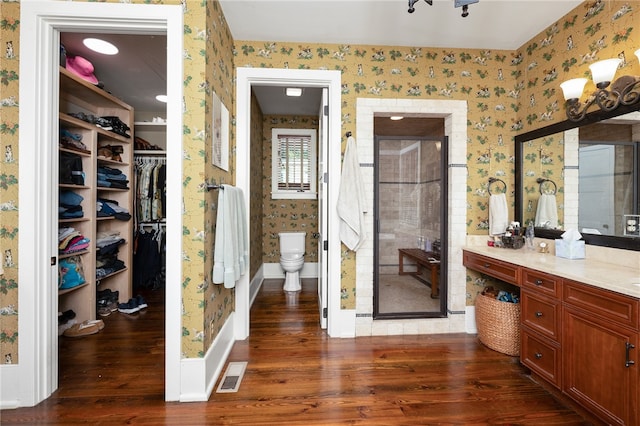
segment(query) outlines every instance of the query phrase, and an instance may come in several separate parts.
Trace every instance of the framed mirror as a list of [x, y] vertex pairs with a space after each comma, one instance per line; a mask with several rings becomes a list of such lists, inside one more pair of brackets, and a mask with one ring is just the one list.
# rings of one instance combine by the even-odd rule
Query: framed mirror
[[515, 136], [516, 171], [515, 216], [524, 226], [533, 220], [536, 237], [556, 239], [567, 229], [577, 229], [588, 244], [640, 251], [640, 112], [636, 111], [640, 106], [635, 104], [634, 108], [621, 108], [607, 112], [597, 111], [589, 114], [579, 122], [566, 121]]

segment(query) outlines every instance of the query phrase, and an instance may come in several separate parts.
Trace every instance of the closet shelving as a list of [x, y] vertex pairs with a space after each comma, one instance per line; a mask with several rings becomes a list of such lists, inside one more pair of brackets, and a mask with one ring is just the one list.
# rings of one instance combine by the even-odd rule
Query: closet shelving
[[[97, 117], [116, 116], [129, 127], [133, 127], [133, 108], [116, 97], [60, 67], [60, 93], [59, 128], [81, 136], [87, 151], [59, 146], [59, 152], [68, 152], [81, 156], [84, 175], [84, 185], [59, 184], [59, 191], [71, 190], [82, 196], [83, 217], [70, 219], [58, 219], [59, 228], [72, 227], [91, 241], [85, 250], [69, 254], [58, 254], [58, 260], [74, 256], [80, 256], [86, 282], [79, 286], [59, 291], [59, 311], [74, 310], [78, 322], [96, 317], [96, 291], [108, 288], [119, 293], [119, 299], [126, 301], [131, 297], [131, 277], [133, 220], [119, 220], [112, 217], [98, 217], [96, 205], [99, 199], [107, 199], [117, 202], [118, 206], [133, 214], [133, 128], [130, 132], [130, 139], [70, 115], [81, 113]], [[124, 262], [125, 267], [114, 272], [97, 278], [96, 274], [98, 249], [96, 245], [97, 235], [106, 232], [118, 232], [124, 243], [119, 246], [117, 258]], [[127, 189], [98, 186], [97, 171], [102, 165], [123, 172], [129, 181]], [[122, 146], [121, 161], [99, 157], [99, 149], [107, 145]]]

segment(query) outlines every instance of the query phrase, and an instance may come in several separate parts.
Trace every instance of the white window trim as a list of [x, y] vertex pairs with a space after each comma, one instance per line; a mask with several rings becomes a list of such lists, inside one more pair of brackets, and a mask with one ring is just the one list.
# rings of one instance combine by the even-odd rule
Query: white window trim
[[[272, 176], [272, 186], [271, 199], [317, 199], [317, 138], [315, 129], [310, 129], [272, 128]], [[311, 140], [311, 169], [310, 190], [306, 191], [282, 190], [278, 188], [279, 159], [278, 152], [279, 143], [278, 139], [278, 135], [284, 133], [309, 136]]]

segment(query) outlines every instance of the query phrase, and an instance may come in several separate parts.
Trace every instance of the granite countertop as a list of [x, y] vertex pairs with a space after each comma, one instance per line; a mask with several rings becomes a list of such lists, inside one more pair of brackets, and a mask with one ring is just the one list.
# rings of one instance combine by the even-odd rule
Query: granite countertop
[[613, 264], [597, 258], [590, 258], [571, 260], [559, 257], [549, 253], [544, 254], [524, 248], [518, 249], [499, 248], [479, 245], [463, 246], [463, 250], [546, 273], [580, 282], [640, 299], [640, 265], [625, 266]]

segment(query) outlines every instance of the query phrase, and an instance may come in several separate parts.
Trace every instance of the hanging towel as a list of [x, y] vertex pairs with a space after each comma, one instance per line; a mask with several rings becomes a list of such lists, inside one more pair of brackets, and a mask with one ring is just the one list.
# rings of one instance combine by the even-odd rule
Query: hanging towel
[[343, 160], [342, 173], [337, 204], [337, 210], [340, 221], [340, 240], [351, 250], [356, 252], [365, 239], [364, 214], [367, 210], [364, 189], [355, 139], [350, 136], [347, 140], [347, 144]]
[[508, 226], [508, 208], [505, 193], [499, 193], [495, 194], [491, 194], [489, 198], [489, 231], [490, 235], [499, 235], [504, 234]]
[[537, 207], [535, 223], [535, 226], [537, 226], [554, 229], [558, 227], [558, 218], [556, 197], [555, 194], [548, 194], [544, 193], [540, 195]]
[[236, 282], [246, 271], [248, 264], [248, 244], [245, 219], [246, 211], [243, 192], [239, 189], [229, 185], [223, 185], [219, 190], [217, 211], [216, 230], [214, 253], [214, 264], [212, 274], [213, 283], [219, 284], [223, 283], [226, 288], [234, 288]]

